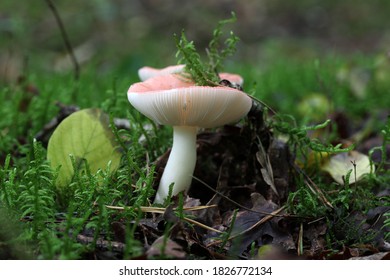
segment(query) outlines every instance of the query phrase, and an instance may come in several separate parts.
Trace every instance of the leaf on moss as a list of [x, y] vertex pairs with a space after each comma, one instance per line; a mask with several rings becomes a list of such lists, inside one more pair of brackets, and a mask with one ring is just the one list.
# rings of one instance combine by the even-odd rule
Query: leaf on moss
[[[356, 151], [352, 151], [347, 153], [342, 153], [332, 156], [328, 162], [321, 168], [328, 172], [336, 182], [340, 184], [344, 184], [344, 181], [348, 173], [352, 174], [349, 178], [349, 183], [353, 183], [360, 180], [363, 176], [370, 173], [371, 169], [370, 160], [368, 156], [363, 154]], [[374, 166], [372, 166], [372, 171], [374, 171]]]
[[331, 101], [323, 94], [319, 93], [313, 93], [308, 95], [298, 103], [297, 108], [300, 115], [307, 118], [312, 121], [318, 122], [326, 118], [332, 111], [333, 106]]
[[75, 158], [76, 168], [83, 168], [83, 162], [87, 161], [90, 171], [95, 174], [99, 169], [105, 169], [111, 160], [110, 171], [117, 169], [120, 163], [121, 155], [117, 148], [114, 135], [109, 127], [109, 117], [99, 109], [83, 109], [72, 114], [62, 121], [53, 133], [48, 143], [48, 147], [47, 156], [53, 169], [60, 167], [58, 177], [56, 182], [57, 186], [66, 186], [71, 182], [74, 175], [74, 166], [73, 168], [71, 157]]
[[259, 146], [259, 150], [256, 154], [256, 158], [260, 164], [261, 165], [261, 169], [260, 170], [264, 180], [271, 188], [277, 195], [279, 195], [274, 182], [273, 168], [272, 167], [268, 153], [265, 150], [261, 142], [259, 140], [258, 148]]

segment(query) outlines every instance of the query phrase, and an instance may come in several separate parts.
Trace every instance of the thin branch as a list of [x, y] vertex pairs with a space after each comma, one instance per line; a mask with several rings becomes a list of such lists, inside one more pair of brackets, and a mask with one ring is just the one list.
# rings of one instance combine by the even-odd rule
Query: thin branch
[[65, 46], [74, 66], [74, 76], [75, 80], [78, 80], [80, 75], [80, 69], [79, 64], [74, 53], [72, 46], [69, 39], [62, 21], [57, 9], [56, 8], [54, 4], [51, 0], [46, 0], [46, 2], [53, 14], [55, 18], [60, 29], [61, 33]]
[[322, 191], [311, 179], [301, 168], [294, 163], [291, 163], [296, 172], [303, 175], [305, 183], [312, 193], [318, 196], [319, 200], [327, 207], [334, 209], [333, 205], [330, 203]]
[[[156, 207], [144, 207], [142, 206], [137, 209], [139, 209], [143, 212], [152, 213], [164, 214], [166, 210], [166, 208]], [[217, 232], [218, 233], [222, 233], [222, 232], [218, 230], [201, 223], [195, 220], [185, 217], [184, 216], [183, 220], [201, 227], [211, 231]], [[216, 205], [210, 205], [208, 206], [198, 206], [183, 208], [184, 211], [196, 211], [216, 207]], [[123, 210], [127, 209], [125, 207], [117, 206], [112, 206], [106, 205], [106, 208], [116, 210]], [[174, 211], [177, 208], [173, 208]]]
[[[205, 182], [198, 178], [194, 176], [193, 175], [193, 179], [194, 179], [206, 187], [210, 190], [224, 199], [225, 199], [237, 206], [247, 211], [259, 214], [266, 215], [272, 215], [272, 213], [263, 211], [260, 211], [252, 209], [240, 204], [232, 199], [213, 188]], [[276, 215], [282, 217], [286, 217], [286, 215]], [[287, 215], [290, 217], [292, 217], [292, 215]]]

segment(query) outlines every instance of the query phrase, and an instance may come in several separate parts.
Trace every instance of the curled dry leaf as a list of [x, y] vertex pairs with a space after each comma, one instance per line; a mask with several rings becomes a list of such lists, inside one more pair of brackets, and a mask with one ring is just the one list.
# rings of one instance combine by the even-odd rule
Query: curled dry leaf
[[269, 157], [262, 144], [260, 140], [258, 145], [259, 149], [260, 150], [256, 153], [256, 157], [261, 166], [260, 170], [264, 180], [271, 188], [274, 192], [278, 195], [277, 189], [276, 189], [274, 181], [273, 171]]
[[328, 172], [336, 182], [340, 184], [344, 184], [344, 179], [347, 174], [352, 170], [351, 175], [349, 179], [349, 183], [353, 183], [360, 180], [364, 175], [368, 174], [372, 171], [374, 171], [374, 166], [370, 164], [370, 160], [368, 156], [363, 154], [356, 151], [352, 151], [348, 153], [343, 153], [332, 156], [328, 162], [321, 168]]

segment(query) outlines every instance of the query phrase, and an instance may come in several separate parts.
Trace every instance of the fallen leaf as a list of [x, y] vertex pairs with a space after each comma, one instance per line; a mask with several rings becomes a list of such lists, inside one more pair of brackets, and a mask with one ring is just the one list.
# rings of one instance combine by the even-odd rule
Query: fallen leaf
[[114, 135], [109, 127], [109, 123], [108, 116], [98, 109], [85, 109], [72, 114], [61, 122], [55, 130], [49, 140], [48, 145], [47, 156], [53, 169], [60, 167], [58, 177], [56, 182], [57, 186], [64, 187], [70, 183], [75, 173], [71, 158], [73, 157], [78, 168], [83, 169], [86, 160], [92, 173], [96, 173], [100, 169], [106, 169], [109, 162], [111, 162], [110, 171], [114, 170], [119, 167], [121, 156], [116, 146]]
[[301, 116], [314, 121], [320, 121], [327, 118], [325, 117], [333, 110], [333, 106], [330, 100], [324, 94], [318, 93], [313, 93], [308, 95], [302, 100], [297, 104], [297, 109]]
[[160, 237], [154, 241], [150, 248], [147, 250], [146, 255], [150, 258], [155, 257], [159, 257], [164, 256], [169, 258], [182, 259], [186, 256], [186, 254], [183, 250], [183, 249], [179, 244], [164, 236]]
[[352, 257], [348, 259], [350, 260], [390, 260], [390, 252], [380, 252], [382, 253], [377, 253], [372, 255], [360, 257]]
[[256, 158], [260, 164], [261, 165], [261, 169], [260, 170], [264, 180], [266, 184], [270, 186], [273, 191], [278, 195], [277, 189], [276, 189], [274, 181], [273, 171], [269, 157], [262, 144], [260, 140], [258, 146], [259, 150], [256, 154]]
[[352, 170], [351, 175], [349, 179], [349, 183], [353, 183], [360, 180], [363, 176], [370, 173], [374, 171], [374, 165], [370, 166], [370, 160], [368, 156], [363, 154], [356, 151], [352, 151], [347, 153], [341, 153], [331, 157], [329, 161], [321, 168], [328, 172], [336, 182], [340, 184], [344, 184], [345, 176]]
[[[250, 211], [246, 210], [238, 211], [232, 233], [233, 236], [240, 235], [237, 239], [240, 243], [231, 248], [237, 250], [241, 255], [254, 241], [259, 246], [272, 244], [280, 247], [287, 251], [295, 248], [295, 245], [291, 235], [283, 230], [278, 223], [281, 217], [271, 217], [271, 219], [255, 227], [252, 227], [260, 222], [259, 221], [266, 217], [267, 213], [271, 213], [279, 208], [276, 204], [269, 200], [266, 200], [260, 193], [253, 193], [251, 196], [253, 206]], [[239, 234], [243, 232], [245, 234]], [[233, 244], [235, 241], [233, 238]]]

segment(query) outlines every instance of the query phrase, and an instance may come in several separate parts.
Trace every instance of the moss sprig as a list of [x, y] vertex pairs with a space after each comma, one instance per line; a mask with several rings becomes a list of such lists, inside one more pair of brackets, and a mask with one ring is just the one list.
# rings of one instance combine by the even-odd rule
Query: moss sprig
[[304, 126], [298, 127], [294, 117], [290, 115], [280, 115], [275, 116], [274, 120], [271, 121], [271, 127], [275, 128], [279, 133], [283, 134], [288, 136], [291, 146], [300, 148], [300, 149], [308, 147], [315, 152], [323, 152], [331, 154], [341, 153], [344, 152], [348, 152], [354, 149], [355, 145], [351, 145], [347, 147], [343, 148], [341, 144], [332, 145], [320, 142], [319, 139], [312, 138], [308, 135], [308, 131], [312, 131], [322, 129], [330, 124], [330, 120], [326, 120], [326, 121], [320, 124], [309, 126]]
[[207, 63], [202, 62], [201, 57], [197, 50], [193, 41], [189, 41], [186, 36], [184, 30], [182, 32], [180, 38], [175, 34], [174, 36], [177, 49], [176, 57], [178, 58], [178, 64], [186, 64], [185, 73], [194, 81], [196, 85], [205, 86], [218, 86], [220, 79], [218, 75], [223, 66], [223, 63], [228, 57], [233, 55], [236, 51], [236, 45], [240, 39], [230, 30], [229, 37], [224, 42], [222, 46], [221, 41], [224, 33], [222, 29], [227, 23], [234, 23], [237, 19], [235, 13], [232, 12], [231, 18], [219, 21], [213, 32], [213, 36], [208, 45], [206, 53], [208, 59]]
[[210, 41], [207, 49], [206, 50], [207, 56], [209, 60], [208, 62], [209, 72], [215, 72], [218, 76], [218, 74], [222, 69], [223, 63], [228, 57], [233, 55], [236, 51], [236, 44], [240, 41], [239, 37], [235, 35], [233, 31], [229, 31], [229, 36], [224, 42], [224, 46], [221, 46], [222, 37], [224, 33], [222, 29], [227, 24], [237, 22], [237, 17], [233, 11], [231, 18], [219, 21], [217, 26], [213, 32], [213, 37]]

